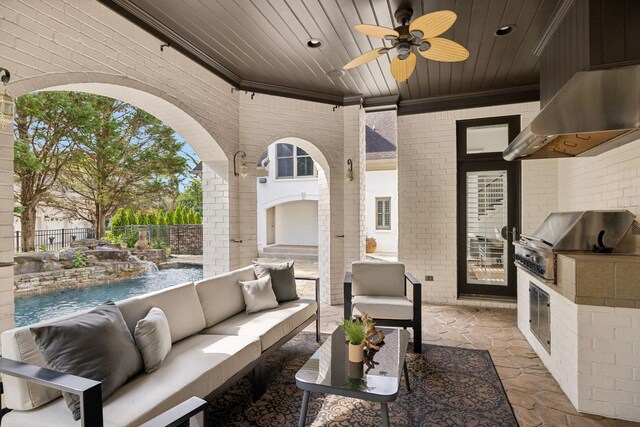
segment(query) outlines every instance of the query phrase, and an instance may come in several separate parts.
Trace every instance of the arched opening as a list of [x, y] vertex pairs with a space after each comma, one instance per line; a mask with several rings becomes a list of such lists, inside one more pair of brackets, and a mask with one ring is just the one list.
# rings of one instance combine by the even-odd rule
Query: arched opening
[[269, 144], [257, 163], [256, 196], [257, 202], [257, 247], [260, 258], [295, 259], [305, 265], [309, 264], [311, 269], [318, 270], [321, 280], [327, 286], [321, 292], [329, 293], [330, 228], [329, 164], [320, 150], [309, 141], [295, 137], [283, 137]]
[[[203, 212], [203, 236], [207, 236], [204, 245], [204, 274], [208, 276], [228, 270], [229, 266], [228, 171], [228, 160], [227, 156], [214, 137], [215, 133], [203, 125], [202, 117], [185, 107], [175, 99], [137, 81], [119, 78], [120, 84], [107, 83], [113, 76], [97, 74], [92, 76], [96, 78], [97, 82], [86, 82], [87, 75], [68, 74], [64, 80], [73, 81], [75, 77], [82, 82], [59, 85], [50, 85], [51, 75], [43, 76], [19, 81], [12, 85], [12, 95], [17, 97], [33, 91], [65, 91], [84, 92], [104, 96], [123, 101], [154, 116], [178, 133], [191, 147], [203, 162], [203, 181], [206, 196]], [[12, 277], [4, 277], [3, 289], [9, 289], [13, 287]], [[13, 297], [3, 293], [7, 298], [0, 303], [13, 305]], [[12, 141], [13, 136], [7, 132], [2, 135]], [[217, 221], [211, 220], [214, 215]]]

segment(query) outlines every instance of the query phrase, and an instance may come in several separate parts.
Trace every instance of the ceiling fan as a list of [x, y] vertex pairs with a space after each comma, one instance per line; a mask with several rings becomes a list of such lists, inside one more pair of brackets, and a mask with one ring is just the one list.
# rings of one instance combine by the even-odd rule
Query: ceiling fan
[[427, 59], [443, 62], [455, 62], [467, 60], [469, 54], [468, 50], [456, 42], [445, 38], [438, 37], [450, 28], [457, 18], [456, 14], [449, 10], [442, 10], [426, 14], [410, 22], [413, 10], [409, 8], [398, 9], [393, 17], [401, 24], [394, 29], [375, 25], [365, 24], [355, 25], [355, 29], [367, 36], [390, 41], [392, 46], [373, 49], [355, 58], [346, 64], [343, 69], [350, 69], [366, 63], [379, 57], [394, 49], [398, 52], [397, 56], [391, 61], [390, 70], [395, 80], [399, 82], [407, 80], [414, 71], [416, 64], [416, 52]]

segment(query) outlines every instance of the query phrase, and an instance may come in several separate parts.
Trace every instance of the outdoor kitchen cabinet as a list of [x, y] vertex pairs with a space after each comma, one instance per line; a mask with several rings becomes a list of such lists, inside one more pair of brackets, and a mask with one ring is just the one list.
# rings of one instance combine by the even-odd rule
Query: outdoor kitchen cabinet
[[550, 301], [549, 294], [537, 286], [532, 281], [529, 284], [530, 329], [535, 336], [550, 355], [550, 342], [551, 338], [550, 319]]

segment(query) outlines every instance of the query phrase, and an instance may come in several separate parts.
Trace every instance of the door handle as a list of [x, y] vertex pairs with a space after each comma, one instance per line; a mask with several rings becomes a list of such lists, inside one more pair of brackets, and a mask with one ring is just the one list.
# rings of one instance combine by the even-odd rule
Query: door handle
[[514, 226], [511, 233], [512, 235], [512, 242], [515, 242], [519, 240], [518, 235], [517, 228]]

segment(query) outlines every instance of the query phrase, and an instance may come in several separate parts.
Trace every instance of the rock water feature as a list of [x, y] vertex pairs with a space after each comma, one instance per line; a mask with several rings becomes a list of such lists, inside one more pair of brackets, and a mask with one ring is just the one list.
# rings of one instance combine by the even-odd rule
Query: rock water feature
[[130, 250], [104, 240], [88, 239], [72, 243], [72, 247], [56, 252], [17, 253], [14, 258], [16, 264], [14, 268], [14, 295], [20, 295], [45, 292], [67, 288], [72, 288], [89, 286], [144, 274], [152, 274], [158, 271], [156, 264], [166, 262], [166, 252], [160, 249], [153, 249], [143, 248]]

